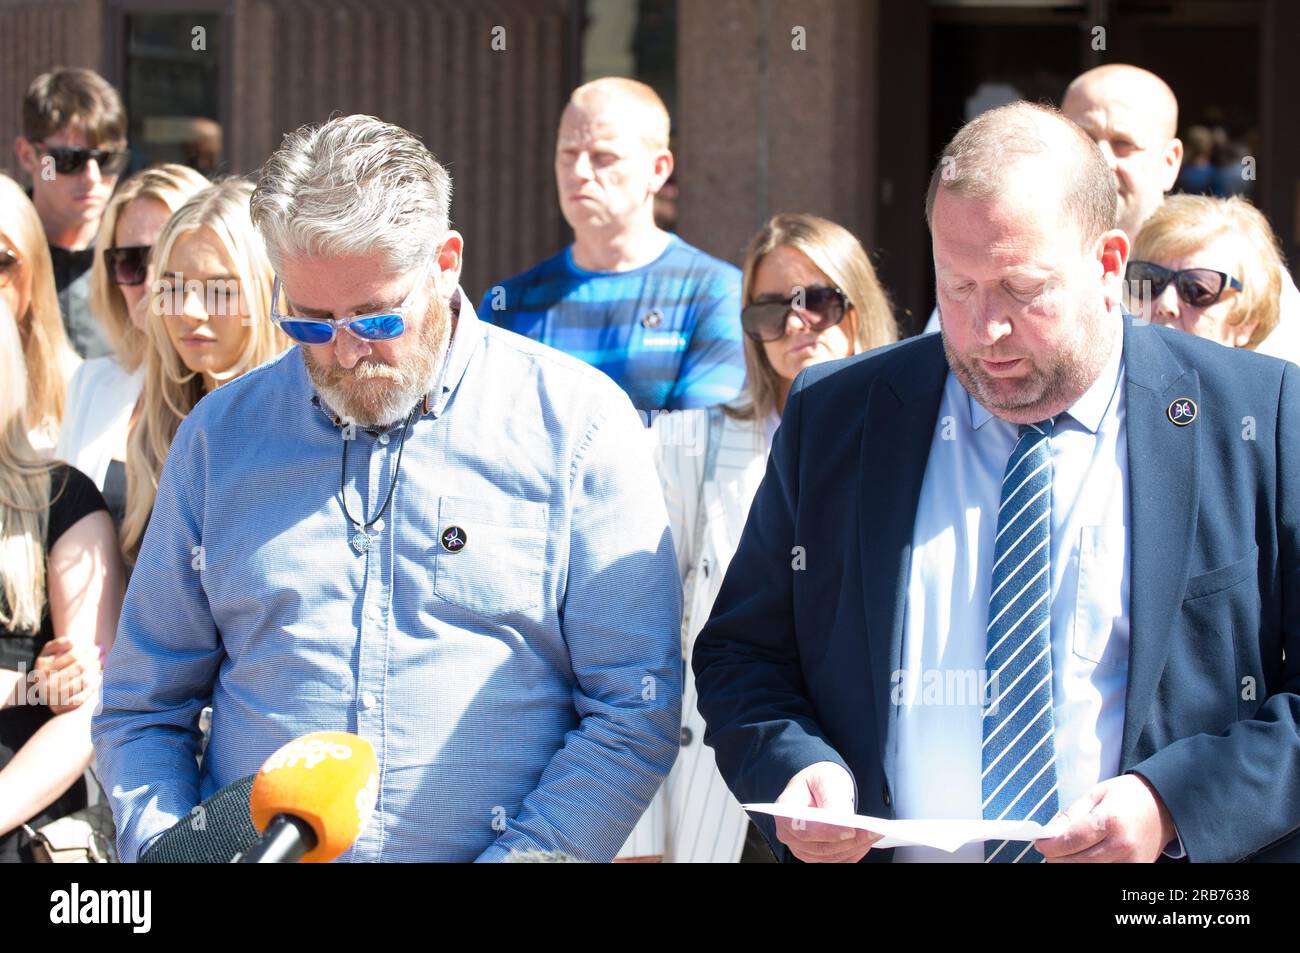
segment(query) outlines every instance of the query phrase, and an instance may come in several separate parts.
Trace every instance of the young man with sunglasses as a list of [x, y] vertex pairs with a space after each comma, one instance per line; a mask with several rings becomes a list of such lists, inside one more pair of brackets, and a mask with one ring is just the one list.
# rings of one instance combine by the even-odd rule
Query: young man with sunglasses
[[[612, 859], [668, 772], [678, 750], [681, 685], [680, 588], [664, 503], [643, 429], [628, 398], [607, 378], [567, 355], [481, 322], [458, 285], [464, 240], [448, 227], [450, 178], [416, 136], [369, 116], [347, 116], [291, 134], [264, 168], [250, 208], [276, 272], [271, 317], [299, 346], [204, 397], [179, 427], [164, 470], [106, 676], [102, 713], [93, 723], [102, 777], [114, 800], [121, 855], [132, 860], [204, 798], [255, 771], [276, 748], [315, 729], [346, 730], [367, 738], [381, 756], [377, 812], [346, 858], [355, 861], [501, 860], [520, 850], [556, 850], [592, 862]], [[212, 705], [211, 739], [199, 769], [197, 715]]]
[[94, 71], [78, 68], [59, 68], [38, 76], [27, 89], [22, 108], [23, 134], [14, 142], [17, 161], [32, 179], [31, 197], [44, 226], [51, 253], [60, 306], [70, 343], [84, 359], [110, 354], [111, 347], [89, 307], [90, 273], [98, 224], [118, 179], [128, 166], [127, 116], [118, 92]]
[[620, 77], [606, 77], [577, 88], [563, 112], [557, 135], [555, 173], [562, 214], [574, 232], [574, 244], [528, 270], [489, 289], [479, 309], [486, 320], [574, 355], [600, 369], [621, 386], [643, 414], [723, 404], [738, 396], [745, 379], [740, 323], [740, 274], [736, 267], [706, 254], [655, 224], [654, 201], [673, 170], [668, 112], [657, 94], [646, 84]]

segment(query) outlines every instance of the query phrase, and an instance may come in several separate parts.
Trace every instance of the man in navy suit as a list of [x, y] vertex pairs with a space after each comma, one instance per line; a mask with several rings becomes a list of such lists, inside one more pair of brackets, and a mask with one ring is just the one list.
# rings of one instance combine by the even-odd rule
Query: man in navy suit
[[785, 860], [1150, 861], [1167, 857], [1203, 861], [1300, 859], [1300, 368], [1135, 321], [1119, 307], [1129, 241], [1116, 226], [1116, 195], [1104, 158], [1082, 130], [1049, 108], [1018, 103], [979, 116], [953, 137], [934, 172], [927, 198], [943, 332], [808, 370], [796, 380], [740, 545], [693, 657], [700, 703], [720, 770], [741, 802], [778, 802], [888, 817], [1060, 821], [1062, 833], [1034, 841], [975, 842], [950, 856], [915, 846], [873, 850], [876, 834], [756, 816], [773, 849]]

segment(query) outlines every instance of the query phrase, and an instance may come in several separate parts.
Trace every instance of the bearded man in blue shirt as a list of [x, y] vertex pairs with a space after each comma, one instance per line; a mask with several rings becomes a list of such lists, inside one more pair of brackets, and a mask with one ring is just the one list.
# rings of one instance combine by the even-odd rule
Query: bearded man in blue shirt
[[[413, 135], [369, 116], [348, 116], [291, 134], [263, 170], [251, 210], [277, 274], [271, 316], [299, 346], [209, 395], [182, 424], [174, 440], [105, 675], [103, 706], [93, 724], [101, 775], [114, 803], [122, 859], [133, 860], [205, 797], [257, 769], [282, 744], [314, 730], [350, 730], [371, 742], [380, 761], [376, 812], [344, 859], [354, 861], [500, 860], [517, 850], [553, 850], [596, 862], [614, 857], [677, 755], [680, 704], [679, 587], [666, 515], [639, 419], [627, 397], [603, 375], [543, 345], [481, 323], [458, 285], [463, 241], [448, 225], [448, 173]], [[199, 712], [212, 706], [211, 737], [199, 767]]]

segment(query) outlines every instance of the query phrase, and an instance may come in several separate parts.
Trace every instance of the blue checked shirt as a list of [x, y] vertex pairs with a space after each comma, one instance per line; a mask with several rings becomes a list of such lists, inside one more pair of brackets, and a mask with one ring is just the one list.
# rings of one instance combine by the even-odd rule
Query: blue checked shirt
[[[92, 722], [100, 775], [113, 803], [122, 860], [135, 860], [155, 838], [220, 787], [255, 772], [279, 746], [312, 730], [354, 731], [374, 745], [381, 773], [376, 811], [345, 861], [498, 861], [515, 849], [556, 849], [593, 862], [612, 859], [671, 767], [678, 749], [681, 679], [680, 588], [666, 514], [644, 430], [627, 397], [604, 376], [553, 349], [481, 323], [463, 295], [443, 386], [411, 428], [391, 504], [367, 553], [356, 553], [338, 495], [344, 432], [314, 394], [298, 347], [205, 397], [178, 429], [105, 671], [102, 709]], [[348, 453], [347, 504], [352, 516], [374, 517], [394, 476], [401, 424], [380, 435], [358, 428]], [[211, 703], [211, 739], [200, 767], [198, 715]], [[440, 534], [455, 525], [465, 545], [454, 553], [440, 545]]]

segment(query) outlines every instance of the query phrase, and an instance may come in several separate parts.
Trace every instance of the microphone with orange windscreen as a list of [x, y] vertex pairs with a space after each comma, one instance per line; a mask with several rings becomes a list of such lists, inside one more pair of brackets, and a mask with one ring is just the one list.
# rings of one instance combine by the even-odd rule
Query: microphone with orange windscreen
[[249, 804], [251, 819], [263, 836], [240, 858], [240, 863], [263, 863], [328, 862], [346, 852], [360, 835], [375, 806], [378, 789], [377, 759], [370, 743], [357, 735], [340, 732], [315, 732], [289, 742], [273, 754], [254, 777]]

